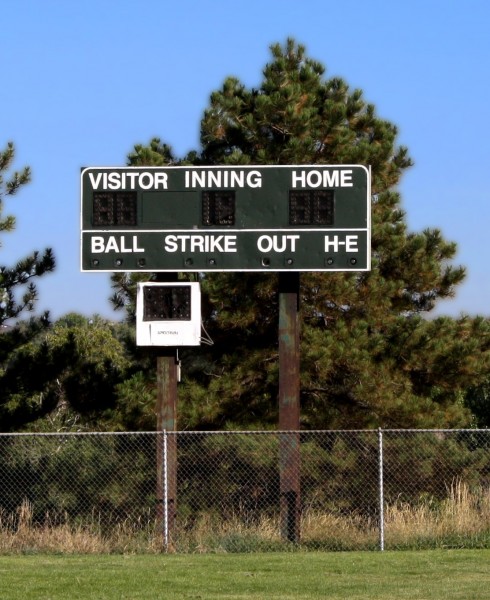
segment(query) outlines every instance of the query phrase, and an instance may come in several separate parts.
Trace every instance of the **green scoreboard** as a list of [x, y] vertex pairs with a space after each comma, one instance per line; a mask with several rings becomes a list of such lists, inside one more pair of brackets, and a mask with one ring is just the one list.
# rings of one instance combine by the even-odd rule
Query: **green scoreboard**
[[370, 269], [370, 171], [362, 165], [289, 165], [283, 166], [155, 167], [96, 167], [83, 169], [81, 175], [81, 271], [178, 271], [366, 271]]

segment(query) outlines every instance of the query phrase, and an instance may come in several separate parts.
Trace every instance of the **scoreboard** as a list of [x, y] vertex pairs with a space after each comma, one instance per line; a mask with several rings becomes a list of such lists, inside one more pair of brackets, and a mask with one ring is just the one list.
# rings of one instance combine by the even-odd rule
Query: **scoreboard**
[[82, 169], [81, 177], [81, 271], [149, 271], [153, 272], [270, 271], [364, 271], [370, 270], [370, 171], [361, 165], [237, 166], [205, 167], [94, 167]]

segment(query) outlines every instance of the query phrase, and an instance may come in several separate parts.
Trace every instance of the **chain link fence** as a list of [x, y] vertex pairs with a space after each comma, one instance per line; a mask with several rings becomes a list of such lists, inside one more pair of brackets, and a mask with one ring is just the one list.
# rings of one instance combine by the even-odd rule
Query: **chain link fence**
[[447, 547], [490, 547], [490, 430], [373, 430], [365, 431], [264, 432], [88, 433], [42, 434], [0, 434], [0, 552], [39, 551], [74, 552], [247, 552], [295, 548], [335, 550]]

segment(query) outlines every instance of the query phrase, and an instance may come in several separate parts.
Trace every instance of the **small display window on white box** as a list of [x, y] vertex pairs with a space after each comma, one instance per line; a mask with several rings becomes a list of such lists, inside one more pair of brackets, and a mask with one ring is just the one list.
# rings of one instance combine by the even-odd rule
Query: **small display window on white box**
[[201, 341], [201, 305], [200, 284], [196, 282], [169, 283], [153, 282], [138, 283], [136, 309], [136, 340], [138, 346], [199, 346]]

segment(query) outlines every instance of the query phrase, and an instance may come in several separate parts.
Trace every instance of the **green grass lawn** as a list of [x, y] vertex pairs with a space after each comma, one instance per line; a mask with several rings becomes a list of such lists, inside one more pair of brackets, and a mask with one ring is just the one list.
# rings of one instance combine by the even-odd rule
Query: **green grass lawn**
[[490, 550], [435, 550], [408, 552], [291, 553], [178, 555], [20, 555], [0, 556], [0, 599], [5, 600], [72, 600], [81, 598], [99, 600], [166, 599], [257, 599], [306, 600], [314, 599], [383, 600], [406, 599], [429, 600], [490, 600]]

